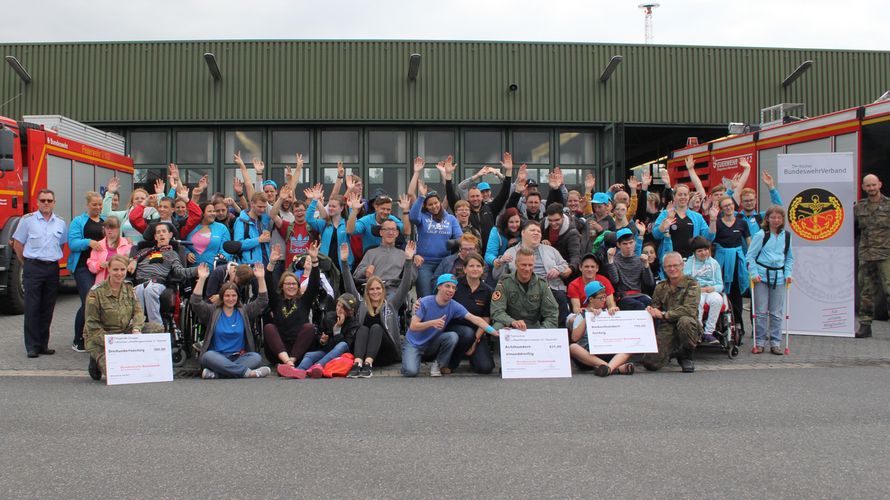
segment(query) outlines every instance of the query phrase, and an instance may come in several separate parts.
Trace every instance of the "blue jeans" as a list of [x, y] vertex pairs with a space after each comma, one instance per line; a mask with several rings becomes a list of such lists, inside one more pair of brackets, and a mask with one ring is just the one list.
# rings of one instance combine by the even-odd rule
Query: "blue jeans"
[[781, 346], [782, 336], [782, 325], [785, 296], [785, 288], [784, 283], [778, 283], [774, 289], [762, 281], [754, 285], [753, 297], [755, 310], [756, 338], [754, 343], [758, 346], [765, 346], [768, 333], [771, 348]]
[[74, 334], [74, 338], [73, 342], [79, 344], [83, 344], [83, 333], [85, 322], [85, 301], [88, 294], [91, 289], [95, 284], [96, 276], [88, 270], [90, 269], [84, 265], [76, 269], [73, 273], [78, 293], [81, 301], [81, 305], [77, 312], [75, 317]]
[[330, 361], [340, 356], [348, 351], [348, 344], [345, 342], [340, 342], [328, 352], [322, 351], [311, 351], [306, 353], [297, 368], [304, 370], [307, 370], [316, 363], [323, 367]]
[[215, 351], [207, 350], [200, 360], [202, 367], [210, 370], [217, 374], [219, 378], [243, 378], [249, 370], [256, 369], [262, 365], [262, 357], [259, 353], [249, 352], [242, 355], [236, 353], [228, 355]]
[[450, 331], [441, 333], [422, 346], [415, 346], [407, 340], [403, 341], [402, 365], [401, 372], [403, 376], [410, 377], [416, 377], [419, 371], [420, 365], [422, 358], [432, 359], [434, 356], [440, 367], [447, 366], [458, 340], [458, 334], [453, 331]]
[[[453, 371], [457, 368], [462, 360], [466, 358], [464, 353], [472, 346], [475, 341], [475, 333], [477, 329], [475, 326], [469, 326], [462, 324], [450, 324], [446, 327], [458, 335], [458, 341], [447, 366]], [[474, 372], [478, 374], [490, 374], [494, 368], [494, 364], [487, 336], [483, 336], [470, 359], [470, 364]]]
[[438, 265], [438, 262], [432, 263], [426, 260], [418, 270], [416, 282], [416, 289], [417, 297], [420, 298], [430, 295], [434, 293], [434, 288], [435, 270]]
[[619, 300], [617, 304], [621, 310], [645, 310], [651, 303], [651, 299], [648, 295], [642, 294], [638, 294], [634, 295], [628, 295]]

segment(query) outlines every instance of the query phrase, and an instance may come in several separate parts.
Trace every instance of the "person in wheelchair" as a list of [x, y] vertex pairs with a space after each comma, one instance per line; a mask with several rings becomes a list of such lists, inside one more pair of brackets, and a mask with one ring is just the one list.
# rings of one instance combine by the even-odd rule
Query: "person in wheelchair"
[[364, 284], [373, 275], [385, 282], [387, 294], [391, 294], [399, 288], [405, 263], [404, 252], [395, 245], [400, 233], [398, 225], [392, 219], [385, 219], [378, 228], [381, 240], [380, 245], [367, 251], [357, 266], [353, 275], [355, 283]]
[[172, 301], [175, 295], [175, 290], [168, 290], [168, 286], [195, 277], [198, 269], [186, 267], [182, 249], [178, 242], [172, 240], [173, 234], [167, 225], [160, 224], [154, 227], [153, 238], [148, 239], [133, 250], [134, 261], [131, 265], [131, 269], [135, 265], [135, 293], [137, 298], [144, 307], [147, 316], [150, 322], [163, 324], [161, 310], [162, 302], [168, 307], [172, 307]]
[[145, 323], [145, 318], [140, 302], [135, 295], [133, 286], [125, 281], [129, 260], [125, 255], [115, 255], [108, 262], [106, 269], [108, 276], [104, 281], [94, 286], [87, 295], [86, 301], [84, 339], [86, 349], [90, 355], [88, 372], [93, 380], [101, 380], [102, 375], [106, 373], [105, 354], [105, 334], [123, 334], [160, 333], [164, 331], [163, 326], [157, 323]]
[[257, 263], [253, 269], [254, 275], [259, 283], [257, 299], [245, 305], [241, 304], [235, 285], [231, 283], [224, 283], [220, 289], [220, 299], [216, 305], [209, 304], [201, 298], [204, 285], [210, 273], [209, 269], [204, 263], [196, 268], [198, 279], [190, 300], [190, 305], [195, 316], [204, 326], [205, 337], [198, 351], [199, 362], [203, 370], [201, 375], [203, 379], [229, 378], [261, 378], [267, 376], [271, 370], [266, 366], [261, 366], [263, 362], [262, 355], [257, 351], [251, 326], [267, 306], [268, 300], [265, 278], [265, 271], [262, 264]]
[[[710, 255], [710, 241], [700, 235], [691, 240], [693, 254], [685, 262], [684, 273], [697, 281], [701, 289], [701, 297], [698, 310], [699, 317], [703, 322], [703, 328], [702, 343], [707, 344], [718, 343], [714, 333], [723, 302], [723, 284], [722, 273], [719, 263]], [[703, 317], [705, 303], [710, 308], [706, 321]]]

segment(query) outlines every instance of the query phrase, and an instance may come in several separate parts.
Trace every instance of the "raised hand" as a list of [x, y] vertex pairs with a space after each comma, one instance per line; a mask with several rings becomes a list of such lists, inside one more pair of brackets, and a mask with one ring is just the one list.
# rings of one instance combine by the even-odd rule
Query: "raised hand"
[[630, 189], [635, 192], [637, 191], [640, 184], [640, 183], [635, 176], [631, 176], [631, 177], [627, 179], [627, 184]]
[[660, 176], [662, 180], [664, 183], [665, 187], [670, 188], [671, 186], [671, 182], [669, 170], [666, 168], [662, 168], [660, 171]]
[[309, 256], [313, 262], [317, 262], [319, 254], [319, 243], [317, 240], [308, 246], [307, 252]]
[[197, 269], [197, 273], [198, 279], [203, 280], [207, 279], [210, 274], [210, 270], [207, 264], [203, 263], [199, 265]]
[[347, 196], [347, 206], [354, 210], [359, 210], [362, 206], [362, 202], [360, 197], [357, 193], [349, 192]]
[[185, 184], [181, 184], [177, 187], [176, 191], [177, 197], [178, 197], [187, 201], [189, 200], [189, 194], [190, 190]]
[[280, 260], [282, 257], [282, 248], [280, 244], [276, 244], [272, 246], [270, 253], [269, 261], [274, 262]]
[[[304, 165], [304, 161], [303, 156], [301, 153], [296, 153], [295, 157], [296, 157], [296, 168], [298, 172], [302, 169]], [[338, 164], [342, 166], [342, 162]]]
[[155, 192], [155, 193], [163, 196], [165, 189], [165, 183], [161, 178], [156, 179], [154, 186]]
[[742, 156], [739, 160], [739, 165], [744, 169], [749, 169], [751, 166], [749, 162], [745, 156]]
[[454, 162], [453, 155], [448, 155], [444, 163], [445, 173], [450, 176], [455, 170], [457, 166]]
[[616, 193], [622, 190], [624, 185], [620, 183], [616, 183], [616, 184], [611, 185], [609, 189], [611, 193]]
[[639, 220], [638, 220], [634, 222], [636, 226], [640, 237], [644, 236], [646, 232], [646, 224]]
[[440, 172], [440, 176], [443, 182], [448, 179], [447, 178], [447, 171], [445, 167], [445, 161], [441, 161], [436, 164], [436, 169]]
[[178, 167], [175, 163], [170, 163], [168, 166], [168, 174], [175, 179], [180, 179], [180, 177]]
[[426, 196], [428, 192], [428, 188], [424, 181], [423, 180], [418, 180], [418, 190], [421, 197], [426, 197]]
[[339, 249], [339, 253], [341, 262], [342, 261], [347, 261], [349, 256], [349, 245], [346, 243], [341, 243]]
[[732, 178], [730, 182], [730, 188], [731, 188], [733, 192], [738, 191], [738, 190], [740, 186], [740, 180], [741, 174], [737, 173], [732, 177]]
[[112, 177], [109, 181], [107, 187], [107, 191], [114, 193], [118, 192], [120, 185], [120, 180], [116, 177]]
[[410, 197], [406, 194], [402, 194], [399, 198], [398, 204], [403, 213], [407, 213], [410, 209], [411, 204]]
[[412, 241], [409, 241], [406, 245], [405, 251], [406, 259], [412, 259], [415, 257], [416, 251], [416, 242]]
[[712, 203], [710, 208], [708, 212], [711, 221], [718, 219], [720, 213], [720, 209], [718, 205], [716, 203]]
[[338, 161], [337, 164], [337, 176], [341, 178], [345, 177], [345, 169], [342, 161]]
[[246, 167], [240, 155], [240, 151], [236, 151], [234, 154], [233, 159], [234, 163], [237, 165]]
[[548, 174], [548, 184], [551, 190], [552, 189], [559, 189], [560, 186], [559, 181], [557, 177], [554, 172], [555, 171], [550, 171]]
[[643, 173], [641, 177], [641, 183], [642, 181], [641, 187], [643, 191], [647, 191], [649, 186], [651, 185], [652, 180], [652, 176], [650, 171], [647, 168]]
[[203, 193], [204, 191], [207, 187], [209, 183], [209, 179], [208, 175], [205, 174], [199, 179], [197, 188], [201, 189], [200, 190], [199, 192]]
[[235, 194], [239, 197], [243, 195], [243, 183], [241, 179], [239, 177], [235, 176], [233, 179], [233, 189]]
[[764, 170], [761, 174], [761, 179], [763, 183], [767, 185], [770, 190], [774, 188], [775, 188], [775, 181], [773, 177], [766, 171]]
[[350, 176], [346, 176], [345, 178], [346, 186], [346, 190], [347, 194], [353, 194], [354, 192], [354, 188], [356, 184], [355, 179]]
[[420, 172], [424, 169], [425, 165], [425, 160], [421, 157], [419, 156], [414, 159], [413, 168], [415, 173], [419, 173]]
[[505, 152], [500, 163], [505, 170], [507, 175], [509, 175], [512, 173], [513, 165], [513, 161], [511, 153]]
[[523, 178], [518, 178], [515, 184], [515, 192], [521, 194], [526, 190], [527, 186], [527, 180]]
[[688, 172], [689, 171], [693, 171], [695, 162], [694, 161], [694, 157], [691, 155], [687, 155], [684, 160], [685, 166]]
[[586, 192], [592, 193], [595, 187], [596, 179], [592, 173], [587, 173], [585, 179], [585, 183], [584, 181]]
[[263, 280], [265, 275], [265, 269], [262, 263], [256, 263], [253, 267], [253, 273], [257, 280]]

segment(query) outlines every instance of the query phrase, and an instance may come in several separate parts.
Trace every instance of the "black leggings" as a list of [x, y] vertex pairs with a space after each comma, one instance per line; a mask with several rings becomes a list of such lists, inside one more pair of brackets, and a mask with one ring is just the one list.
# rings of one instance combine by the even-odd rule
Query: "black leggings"
[[356, 333], [354, 352], [355, 358], [362, 361], [366, 358], [372, 358], [375, 364], [379, 366], [390, 364], [396, 361], [396, 352], [395, 347], [384, 328], [379, 324], [375, 324], [370, 327], [364, 325], [359, 327]]
[[732, 309], [734, 321], [739, 325], [740, 331], [740, 335], [744, 336], [744, 327], [743, 312], [742, 297], [739, 286], [738, 267], [738, 262], [737, 265], [735, 275], [731, 284], [728, 296]]

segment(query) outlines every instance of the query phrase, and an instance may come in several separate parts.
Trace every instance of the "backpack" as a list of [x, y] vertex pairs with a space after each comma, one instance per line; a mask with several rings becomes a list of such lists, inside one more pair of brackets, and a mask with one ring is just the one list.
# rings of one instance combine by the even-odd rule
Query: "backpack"
[[324, 367], [323, 372], [323, 376], [327, 378], [346, 377], [349, 372], [353, 367], [355, 358], [353, 354], [347, 352], [340, 356], [328, 362]]
[[[768, 267], [759, 262], [759, 257], [763, 250], [771, 235], [771, 231], [764, 230], [765, 235], [763, 239], [762, 245], [755, 258], [756, 263], [765, 267]], [[791, 242], [791, 235], [789, 231], [785, 231], [785, 240], [784, 251], [783, 255], [787, 257]]]

